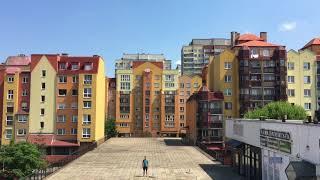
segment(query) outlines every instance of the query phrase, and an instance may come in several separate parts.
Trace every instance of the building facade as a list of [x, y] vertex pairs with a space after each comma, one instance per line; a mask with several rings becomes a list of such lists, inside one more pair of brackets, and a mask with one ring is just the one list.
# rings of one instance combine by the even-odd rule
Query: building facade
[[316, 55], [311, 51], [307, 49], [296, 52], [291, 49], [287, 54], [288, 63], [287, 64], [287, 68], [288, 78], [287, 76], [288, 90], [287, 94], [288, 96], [288, 102], [293, 104], [302, 106], [306, 111], [310, 119], [314, 119], [315, 112], [317, 107], [317, 84], [316, 80], [317, 66]]
[[61, 154], [68, 154], [79, 147], [92, 143], [98, 143], [104, 139], [105, 105], [105, 77], [104, 62], [101, 57], [95, 55], [90, 57], [85, 57], [69, 56], [66, 54], [59, 55], [55, 54], [33, 54], [31, 57], [31, 81], [30, 106], [29, 131], [28, 141], [33, 143], [44, 144], [48, 149], [48, 155]]
[[183, 75], [189, 75], [196, 74], [201, 75], [202, 71], [202, 68], [206, 66], [209, 62], [209, 56], [218, 54], [224, 50], [230, 47], [230, 41], [229, 39], [217, 38], [213, 38], [211, 39], [192, 39], [192, 41], [188, 44], [190, 45], [183, 46], [181, 50], [181, 71]]
[[128, 69], [117, 69], [116, 72], [116, 122], [118, 131], [121, 136], [161, 136], [159, 135], [177, 136], [179, 132], [179, 115], [178, 106], [175, 106], [179, 100], [178, 95], [178, 78], [179, 74], [178, 70], [174, 70], [164, 69], [163, 62], [149, 61], [131, 61], [132, 68]]
[[105, 93], [109, 95], [107, 95], [106, 104], [108, 104], [107, 111], [107, 119], [116, 119], [116, 78], [107, 78], [106, 83], [108, 83], [108, 91]]

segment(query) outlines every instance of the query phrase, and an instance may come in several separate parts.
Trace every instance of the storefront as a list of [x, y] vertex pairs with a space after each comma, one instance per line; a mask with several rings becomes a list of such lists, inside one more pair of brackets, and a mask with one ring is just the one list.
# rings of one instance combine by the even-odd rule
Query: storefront
[[[316, 171], [320, 171], [320, 125], [310, 124], [302, 124], [301, 121], [296, 121], [284, 122], [273, 120], [266, 121], [238, 119], [236, 120], [226, 120], [226, 137], [230, 139], [230, 140], [226, 142], [226, 147], [232, 158], [232, 164], [235, 170], [240, 174], [244, 176], [248, 179], [279, 180], [291, 179], [297, 177], [316, 177]], [[308, 171], [304, 170], [308, 167]]]

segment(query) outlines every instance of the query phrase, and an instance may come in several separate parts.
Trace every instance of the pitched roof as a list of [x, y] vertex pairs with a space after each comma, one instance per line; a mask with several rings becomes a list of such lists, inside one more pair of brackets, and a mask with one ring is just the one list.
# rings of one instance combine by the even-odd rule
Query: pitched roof
[[241, 41], [260, 41], [264, 40], [259, 37], [253, 34], [249, 33], [245, 34], [240, 35], [238, 39], [236, 40]]
[[51, 134], [30, 134], [27, 139], [28, 142], [35, 144], [43, 145], [47, 147], [66, 147], [79, 146], [79, 144], [67, 142], [66, 141], [56, 140], [55, 135]]
[[28, 56], [9, 56], [6, 61], [5, 64], [8, 65], [14, 65], [21, 66], [19, 65], [24, 66], [29, 65], [31, 62], [31, 58]]
[[5, 71], [7, 74], [16, 74], [14, 73], [19, 72], [22, 70], [18, 67], [7, 67]]
[[249, 47], [255, 47], [259, 46], [264, 47], [277, 47], [282, 45], [278, 45], [262, 41], [258, 41], [254, 40], [255, 41], [250, 41], [236, 45], [238, 47], [248, 46]]
[[306, 48], [312, 45], [320, 45], [320, 38], [314, 38], [306, 44], [302, 49]]

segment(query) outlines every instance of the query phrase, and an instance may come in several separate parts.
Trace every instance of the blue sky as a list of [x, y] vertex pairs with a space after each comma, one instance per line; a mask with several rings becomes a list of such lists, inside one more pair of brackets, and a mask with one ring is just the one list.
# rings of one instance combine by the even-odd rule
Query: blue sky
[[320, 0], [299, 1], [289, 0], [270, 0], [266, 1], [246, 0], [239, 1], [225, 0], [221, 1], [209, 0], [95, 0], [87, 1], [73, 0], [56, 0], [52, 1], [34, 0], [23, 1], [12, 0], [0, 2], [0, 58], [3, 62], [7, 56], [22, 53], [26, 54], [41, 53], [68, 53], [72, 55], [90, 55], [97, 54], [103, 56], [106, 63], [107, 75], [114, 77], [114, 60], [121, 57], [123, 53], [163, 53], [168, 59], [172, 59], [174, 63], [180, 60], [180, 52], [182, 45], [186, 44], [193, 38], [210, 38], [215, 37], [230, 38], [230, 31], [258, 33], [262, 31], [267, 31], [269, 41], [275, 43], [286, 45], [288, 49], [298, 49], [314, 37], [320, 36], [320, 15], [319, 10]]

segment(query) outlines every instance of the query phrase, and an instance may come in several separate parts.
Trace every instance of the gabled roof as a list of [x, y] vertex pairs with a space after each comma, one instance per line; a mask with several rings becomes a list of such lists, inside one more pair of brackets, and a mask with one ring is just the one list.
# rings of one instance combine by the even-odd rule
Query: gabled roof
[[163, 62], [159, 62], [149, 61], [133, 61], [132, 63], [132, 67], [133, 69], [136, 68], [141, 65], [145, 63], [150, 63], [156, 66], [161, 69], [163, 69]]
[[302, 49], [306, 48], [312, 45], [320, 45], [320, 38], [314, 38], [306, 44]]
[[249, 33], [245, 34], [240, 35], [238, 39], [236, 40], [241, 41], [262, 41], [264, 40], [259, 37], [253, 34]]
[[250, 47], [277, 47], [282, 45], [280, 45], [274, 44], [262, 41], [258, 41], [254, 40], [255, 41], [250, 41], [236, 45], [236, 47], [241, 47], [245, 46]]

